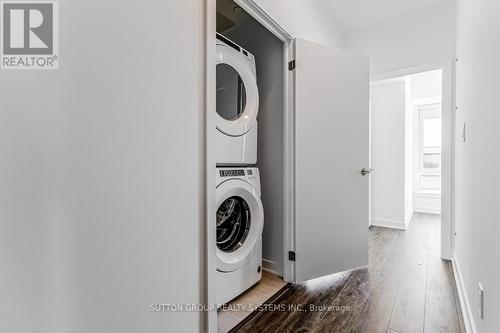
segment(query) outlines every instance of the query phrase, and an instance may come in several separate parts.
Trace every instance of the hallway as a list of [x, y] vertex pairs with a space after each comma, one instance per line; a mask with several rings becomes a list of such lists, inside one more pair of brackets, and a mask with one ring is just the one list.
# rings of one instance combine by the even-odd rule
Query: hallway
[[[360, 269], [298, 284], [283, 294], [273, 306], [274, 311], [264, 311], [256, 315], [238, 330], [238, 332], [407, 332], [463, 332], [463, 321], [459, 313], [458, 297], [456, 293], [451, 263], [440, 259], [440, 216], [415, 213], [408, 229], [404, 231], [375, 227], [370, 229], [370, 264], [368, 268]], [[310, 306], [317, 306], [312, 312]]]

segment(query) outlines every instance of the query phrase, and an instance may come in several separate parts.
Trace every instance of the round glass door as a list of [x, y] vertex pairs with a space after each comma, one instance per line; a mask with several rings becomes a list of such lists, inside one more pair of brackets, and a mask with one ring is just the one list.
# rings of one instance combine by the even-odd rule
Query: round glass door
[[216, 220], [217, 223], [216, 238], [217, 247], [224, 252], [233, 252], [242, 246], [250, 231], [251, 219], [249, 206], [245, 200], [238, 196], [234, 196], [225, 200], [218, 208]]
[[233, 121], [238, 119], [244, 111], [246, 104], [246, 89], [241, 77], [235, 69], [229, 65], [224, 63], [216, 65], [216, 110], [219, 115], [226, 120]]

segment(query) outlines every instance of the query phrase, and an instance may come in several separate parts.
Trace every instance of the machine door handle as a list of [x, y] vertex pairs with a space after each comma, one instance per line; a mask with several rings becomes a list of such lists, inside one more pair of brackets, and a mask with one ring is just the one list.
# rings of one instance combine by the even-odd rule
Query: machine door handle
[[364, 168], [363, 168], [360, 173], [363, 177], [364, 176], [371, 173], [371, 172], [375, 170], [371, 168], [368, 170]]

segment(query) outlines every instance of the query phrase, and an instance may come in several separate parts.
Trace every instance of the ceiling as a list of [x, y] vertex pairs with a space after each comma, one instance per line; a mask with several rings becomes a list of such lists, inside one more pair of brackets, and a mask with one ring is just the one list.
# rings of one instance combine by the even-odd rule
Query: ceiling
[[337, 22], [342, 30], [347, 31], [354, 30], [370, 26], [390, 19], [426, 9], [438, 4], [455, 1], [453, 0], [321, 0], [332, 10]]

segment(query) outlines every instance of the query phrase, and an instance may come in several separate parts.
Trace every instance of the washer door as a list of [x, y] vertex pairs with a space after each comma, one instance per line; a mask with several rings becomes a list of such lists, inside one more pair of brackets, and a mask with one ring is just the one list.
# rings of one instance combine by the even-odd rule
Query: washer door
[[216, 125], [218, 130], [227, 135], [232, 136], [239, 136], [243, 135], [249, 131], [255, 123], [258, 114], [259, 100], [258, 89], [255, 75], [242, 55], [229, 47], [222, 45], [217, 45], [216, 90], [216, 106], [217, 114]]
[[236, 179], [232, 179], [224, 182], [218, 186], [216, 191], [217, 209], [216, 217], [217, 229], [216, 234], [217, 269], [222, 272], [230, 272], [241, 268], [246, 258], [250, 255], [262, 234], [264, 217], [262, 203], [258, 194], [254, 188], [248, 183], [244, 181]]

